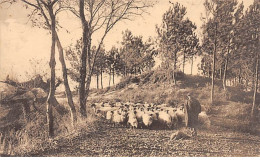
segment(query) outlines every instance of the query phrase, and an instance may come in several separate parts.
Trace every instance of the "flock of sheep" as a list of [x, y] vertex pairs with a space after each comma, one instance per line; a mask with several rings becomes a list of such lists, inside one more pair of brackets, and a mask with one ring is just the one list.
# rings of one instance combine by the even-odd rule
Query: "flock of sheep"
[[[128, 103], [130, 102], [124, 103], [120, 102], [112, 103], [106, 103], [100, 102], [102, 103], [95, 103], [91, 105], [96, 115], [103, 118], [107, 120], [115, 125], [120, 125], [129, 126], [132, 128], [152, 128], [171, 129], [175, 129], [182, 125], [184, 121], [184, 106], [175, 107], [169, 106], [165, 104], [158, 105], [145, 103], [146, 104], [136, 103]], [[201, 112], [199, 115], [199, 120], [203, 121], [203, 123], [210, 123], [209, 119], [205, 112]]]

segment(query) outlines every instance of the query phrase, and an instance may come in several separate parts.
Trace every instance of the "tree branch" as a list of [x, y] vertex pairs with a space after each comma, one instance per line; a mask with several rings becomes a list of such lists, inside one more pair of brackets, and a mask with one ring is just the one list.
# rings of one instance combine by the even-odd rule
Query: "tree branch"
[[37, 5], [34, 4], [29, 2], [26, 0], [22, 0], [23, 2], [35, 8], [40, 9]]
[[43, 9], [39, 1], [40, 0], [37, 0], [37, 2], [42, 14], [43, 14], [44, 17], [48, 28], [51, 29], [51, 25], [48, 18]]

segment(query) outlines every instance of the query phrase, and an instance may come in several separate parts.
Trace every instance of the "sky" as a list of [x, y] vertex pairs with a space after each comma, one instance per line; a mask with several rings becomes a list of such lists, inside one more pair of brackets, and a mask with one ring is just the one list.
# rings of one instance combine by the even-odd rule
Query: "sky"
[[[48, 61], [50, 54], [51, 38], [47, 31], [36, 27], [32, 27], [28, 21], [27, 15], [29, 11], [20, 5], [17, 4], [12, 6], [0, 6], [0, 80], [4, 80], [7, 74], [14, 74], [21, 81], [26, 79], [24, 72], [32, 72], [31, 66], [29, 62], [30, 59], [41, 59], [44, 61]], [[146, 14], [141, 17], [137, 17], [131, 21], [124, 21], [117, 24], [106, 37], [104, 45], [105, 44], [106, 49], [110, 49], [114, 45], [121, 41], [122, 37], [122, 32], [127, 29], [131, 30], [134, 35], [142, 35], [145, 39], [156, 36], [155, 27], [156, 24], [160, 25], [162, 21], [162, 16], [170, 6], [169, 0], [159, 0], [157, 4], [152, 8], [148, 9], [149, 14]], [[79, 21], [71, 15], [67, 14], [63, 17], [57, 17], [62, 20], [60, 24], [70, 31], [70, 34], [66, 33], [64, 28], [59, 33], [62, 44], [65, 48], [76, 41], [81, 36], [81, 30]], [[204, 8], [203, 4], [204, 0], [171, 0], [171, 2], [178, 2], [187, 7], [187, 17], [196, 24], [199, 28], [202, 23], [200, 19], [201, 17], [201, 13], [204, 13]], [[254, 2], [252, 0], [244, 0], [245, 7], [247, 7]], [[94, 45], [98, 40], [100, 34], [97, 33], [93, 39]], [[60, 65], [57, 58], [57, 70], [60, 71]], [[47, 67], [46, 63], [42, 63], [42, 68]], [[194, 69], [194, 73], [198, 70]], [[239, 0], [240, 3], [243, 0]]]

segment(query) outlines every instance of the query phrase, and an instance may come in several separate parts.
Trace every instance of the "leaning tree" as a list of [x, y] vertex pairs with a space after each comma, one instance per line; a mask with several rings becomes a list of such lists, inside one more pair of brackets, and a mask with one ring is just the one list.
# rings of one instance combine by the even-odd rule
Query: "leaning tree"
[[64, 57], [63, 50], [57, 31], [59, 24], [56, 18], [59, 13], [69, 8], [63, 0], [47, 0], [49, 1], [41, 0], [23, 0], [19, 1], [15, 0], [6, 0], [0, 4], [8, 3], [12, 4], [17, 3], [22, 5], [26, 7], [30, 12], [28, 16], [31, 21], [33, 26], [35, 26], [46, 29], [51, 33], [51, 54], [49, 64], [51, 72], [50, 83], [49, 95], [47, 99], [47, 118], [49, 134], [49, 138], [54, 136], [53, 120], [52, 109], [56, 101], [55, 94], [55, 79], [56, 75], [55, 70], [56, 63], [55, 56], [55, 47], [57, 43], [59, 55], [59, 59], [61, 63], [62, 67], [65, 90], [71, 112], [72, 125], [74, 125], [77, 120], [75, 107], [73, 102], [72, 95], [69, 85], [67, 75], [67, 69]]

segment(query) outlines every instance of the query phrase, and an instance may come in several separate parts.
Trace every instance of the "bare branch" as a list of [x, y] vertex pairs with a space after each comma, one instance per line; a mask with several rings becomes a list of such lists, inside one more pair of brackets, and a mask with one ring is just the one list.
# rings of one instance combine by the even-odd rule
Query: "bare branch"
[[50, 6], [53, 6], [55, 3], [59, 1], [60, 0], [53, 0], [55, 1], [51, 2]]
[[1, 5], [5, 3], [10, 3], [11, 4], [15, 1], [6, 0], [2, 0], [4, 1], [0, 2], [0, 6]]
[[35, 8], [30, 15], [28, 21], [25, 23], [28, 23], [38, 10], [39, 9]]
[[43, 9], [39, 1], [40, 0], [37, 0], [38, 5], [42, 14], [43, 14], [45, 20], [48, 28], [50, 29], [51, 27], [51, 25], [48, 18]]
[[106, 0], [103, 0], [99, 3], [98, 4], [96, 8], [95, 8], [93, 12], [93, 16], [95, 17], [98, 12], [103, 5], [104, 5], [105, 1]]
[[41, 2], [42, 3], [43, 3], [45, 7], [48, 7], [49, 5], [47, 3], [42, 0], [40, 0]]
[[65, 10], [68, 10], [69, 11], [77, 17], [80, 18], [80, 14], [79, 13], [75, 8], [76, 7], [71, 7], [70, 5], [72, 4], [67, 3], [66, 4], [60, 7], [56, 12], [57, 13], [61, 12]]
[[31, 3], [26, 0], [22, 0], [22, 1], [30, 6], [31, 6], [38, 9], [40, 8], [35, 4]]

